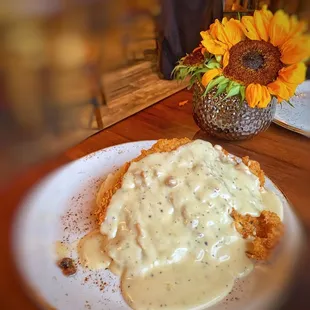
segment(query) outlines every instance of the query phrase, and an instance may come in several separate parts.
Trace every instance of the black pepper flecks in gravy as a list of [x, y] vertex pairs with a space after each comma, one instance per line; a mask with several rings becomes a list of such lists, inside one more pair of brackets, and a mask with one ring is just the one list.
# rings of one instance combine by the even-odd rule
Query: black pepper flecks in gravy
[[197, 309], [209, 306], [224, 298], [232, 289], [235, 279], [247, 275], [253, 268], [253, 262], [245, 256], [246, 242], [234, 229], [233, 221], [229, 214], [233, 207], [241, 214], [247, 213], [257, 217], [263, 209], [274, 211], [282, 218], [282, 204], [275, 194], [260, 187], [259, 179], [250, 172], [248, 167], [240, 162], [237, 167], [233, 158], [224, 154], [219, 146], [214, 147], [208, 142], [197, 140], [182, 146], [173, 152], [152, 154], [137, 162], [133, 162], [124, 176], [121, 188], [113, 195], [108, 209], [106, 218], [98, 232], [86, 237], [80, 245], [79, 249], [84, 262], [95, 269], [109, 266], [111, 271], [121, 276], [121, 290], [126, 301], [133, 309]]

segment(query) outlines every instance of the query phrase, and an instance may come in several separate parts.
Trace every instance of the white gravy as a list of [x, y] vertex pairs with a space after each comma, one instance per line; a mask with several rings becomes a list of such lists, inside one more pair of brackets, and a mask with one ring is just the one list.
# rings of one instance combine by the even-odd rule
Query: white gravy
[[232, 207], [240, 213], [258, 216], [263, 209], [275, 212], [282, 218], [282, 205], [276, 195], [261, 188], [257, 177], [250, 172], [248, 167], [241, 162], [237, 164], [230, 155], [225, 156], [220, 146], [213, 147], [209, 142], [197, 140], [182, 146], [173, 152], [152, 154], [137, 162], [132, 163], [123, 179], [122, 186], [112, 197], [105, 220], [99, 229], [102, 235], [101, 244], [98, 233], [85, 238], [79, 247], [89, 267], [95, 269], [108, 266], [115, 273], [121, 276], [121, 288], [124, 299], [134, 309], [197, 309], [212, 305], [226, 296], [232, 289], [235, 279], [246, 275], [254, 268], [253, 263], [245, 254], [247, 243], [235, 229], [230, 214]]
[[102, 235], [99, 231], [93, 231], [81, 239], [78, 244], [78, 252], [81, 264], [87, 268], [93, 270], [106, 269], [110, 264], [111, 260], [108, 255], [106, 255], [103, 244], [105, 244], [107, 237]]

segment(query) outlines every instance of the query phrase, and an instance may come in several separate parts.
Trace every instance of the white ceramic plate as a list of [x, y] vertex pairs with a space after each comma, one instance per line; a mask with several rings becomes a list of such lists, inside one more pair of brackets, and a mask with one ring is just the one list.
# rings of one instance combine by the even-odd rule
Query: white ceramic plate
[[[55, 242], [60, 240], [72, 243], [93, 229], [94, 223], [89, 214], [94, 205], [94, 199], [100, 182], [111, 172], [139, 154], [141, 149], [150, 147], [155, 141], [146, 141], [125, 144], [98, 151], [59, 169], [48, 176], [30, 192], [22, 204], [19, 212], [16, 217], [13, 234], [14, 253], [17, 265], [23, 279], [31, 294], [41, 306], [47, 304], [57, 309], [75, 310], [84, 309], [100, 310], [105, 309], [129, 309], [122, 299], [119, 289], [119, 280], [107, 270], [96, 272], [83, 271], [80, 267], [75, 277], [65, 277], [56, 265]], [[303, 234], [299, 223], [286, 199], [268, 178], [265, 186], [278, 194], [284, 205], [284, 219], [287, 232], [272, 262], [258, 265], [249, 276], [240, 280], [236, 283], [233, 291], [227, 298], [209, 309], [216, 310], [226, 310], [249, 309], [264, 310], [275, 303], [274, 299], [286, 290], [297, 264], [303, 241]], [[100, 284], [105, 282], [104, 288], [100, 291]]]
[[301, 84], [297, 87], [296, 94], [290, 101], [294, 106], [294, 108], [284, 101], [282, 105], [277, 106], [276, 114], [274, 120], [275, 123], [285, 128], [303, 135], [310, 137], [310, 80], [307, 80]]

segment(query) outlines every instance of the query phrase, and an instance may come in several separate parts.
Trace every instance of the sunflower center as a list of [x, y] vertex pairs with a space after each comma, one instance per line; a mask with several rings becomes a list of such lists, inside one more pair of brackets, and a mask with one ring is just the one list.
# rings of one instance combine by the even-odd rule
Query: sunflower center
[[279, 70], [284, 66], [280, 60], [281, 56], [279, 49], [268, 42], [256, 40], [243, 40], [232, 47], [229, 51], [229, 62], [224, 71], [225, 76], [244, 85], [248, 85], [252, 83], [266, 85], [272, 82], [277, 78]]
[[244, 67], [255, 70], [262, 68], [264, 64], [264, 58], [261, 53], [260, 53], [257, 51], [252, 51], [254, 52], [250, 52], [242, 57], [242, 60]]

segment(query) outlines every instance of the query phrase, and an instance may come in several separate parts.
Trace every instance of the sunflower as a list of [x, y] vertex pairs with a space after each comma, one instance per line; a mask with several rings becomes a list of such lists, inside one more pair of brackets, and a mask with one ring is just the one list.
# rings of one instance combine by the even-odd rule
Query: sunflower
[[[305, 34], [307, 27], [306, 23], [300, 21], [294, 16], [290, 17], [280, 9], [274, 15], [268, 10], [266, 5], [260, 10], [256, 10], [253, 16], [245, 16], [240, 20], [223, 18], [221, 22], [217, 20], [210, 26], [209, 30], [200, 32], [202, 39], [201, 44], [205, 54], [204, 66], [200, 67], [198, 73], [193, 71], [196, 77], [201, 73], [201, 82], [206, 88], [206, 93], [214, 87], [218, 87], [217, 93], [227, 92], [227, 97], [240, 94], [242, 101], [245, 97], [249, 106], [263, 108], [268, 105], [272, 97], [276, 97], [278, 102], [287, 101], [294, 95], [297, 86], [305, 80], [306, 68], [304, 61], [310, 56], [310, 36]], [[186, 65], [186, 56], [183, 61]]]

